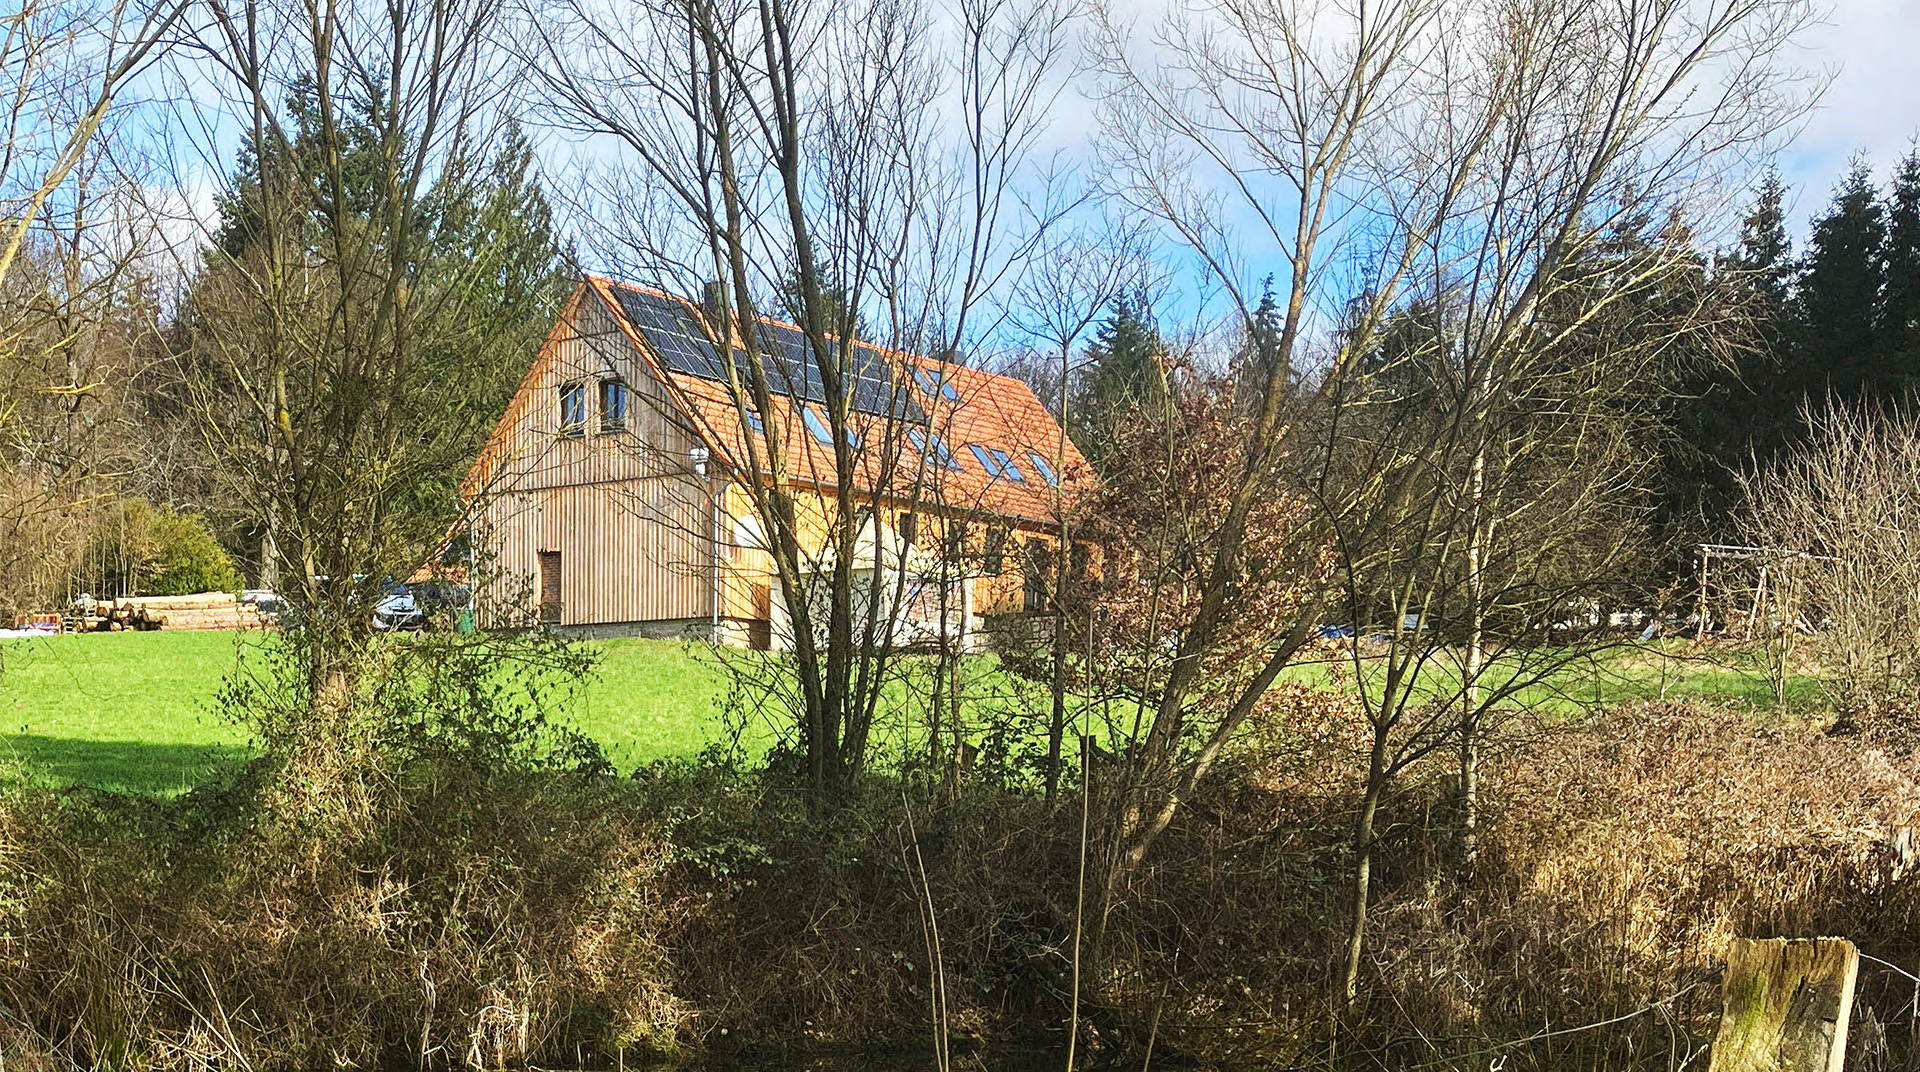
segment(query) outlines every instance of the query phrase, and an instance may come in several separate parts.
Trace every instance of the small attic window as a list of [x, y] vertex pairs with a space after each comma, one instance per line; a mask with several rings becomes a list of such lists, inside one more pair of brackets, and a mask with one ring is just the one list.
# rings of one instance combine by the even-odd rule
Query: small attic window
[[950, 380], [944, 373], [924, 368], [915, 368], [914, 376], [924, 394], [930, 399], [938, 397], [947, 401], [956, 403], [960, 401], [958, 394]]
[[984, 471], [992, 478], [999, 479], [1003, 478], [1015, 482], [1026, 483], [1025, 477], [1023, 473], [1013, 461], [1007, 452], [978, 444], [968, 444], [968, 448], [980, 462]]
[[1046, 459], [1036, 451], [1027, 450], [1027, 457], [1036, 470], [1049, 485], [1058, 486], [1059, 481], [1056, 473]]
[[587, 419], [587, 403], [586, 384], [576, 381], [560, 385], [559, 391], [559, 433], [566, 437], [579, 437], [585, 434]]

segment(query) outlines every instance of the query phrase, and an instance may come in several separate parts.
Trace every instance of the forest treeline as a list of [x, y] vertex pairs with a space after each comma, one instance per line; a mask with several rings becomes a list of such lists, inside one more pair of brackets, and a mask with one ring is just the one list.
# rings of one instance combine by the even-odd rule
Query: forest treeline
[[[1721, 246], [1701, 242], [1682, 221], [1656, 218], [1649, 209], [1622, 222], [1613, 240], [1638, 245], [1677, 236], [1690, 245], [1698, 273], [1686, 285], [1718, 295], [1740, 332], [1702, 345], [1676, 383], [1647, 383], [1648, 402], [1664, 408], [1663, 419], [1641, 447], [1662, 457], [1661, 482], [1648, 490], [1669, 555], [1680, 565], [1698, 542], [1738, 543], [1742, 538], [1740, 477], [1765, 468], [1812, 438], [1809, 416], [1831, 401], [1891, 414], [1910, 408], [1920, 371], [1920, 155], [1911, 153], [1894, 164], [1882, 186], [1867, 161], [1855, 159], [1832, 189], [1828, 202], [1809, 214], [1802, 250], [1795, 250], [1788, 207], [1796, 192], [1770, 174], [1752, 192], [1734, 240]], [[1207, 360], [1165, 340], [1151, 295], [1143, 291], [1116, 296], [1077, 359], [1067, 413], [1075, 441], [1102, 469], [1124, 463], [1106, 456], [1114, 415], [1152, 402], [1170, 371]], [[1275, 328], [1276, 307], [1269, 277], [1233, 354], [1243, 355]], [[1009, 357], [1009, 369], [1033, 383], [1042, 399], [1058, 409], [1045, 361], [1029, 353]], [[1659, 224], [1674, 228], [1672, 235], [1654, 235]]]

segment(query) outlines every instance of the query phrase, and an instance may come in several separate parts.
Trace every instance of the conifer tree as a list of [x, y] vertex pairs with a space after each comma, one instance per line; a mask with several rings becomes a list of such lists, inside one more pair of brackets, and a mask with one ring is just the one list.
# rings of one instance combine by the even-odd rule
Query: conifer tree
[[1761, 312], [1769, 319], [1779, 317], [1789, 300], [1795, 267], [1786, 228], [1785, 209], [1786, 188], [1775, 173], [1768, 175], [1757, 191], [1754, 205], [1743, 220], [1739, 245], [1723, 259], [1723, 268], [1742, 277], [1744, 287], [1759, 304]]
[[[850, 336], [856, 340], [872, 341], [865, 319], [858, 308], [853, 291], [832, 267], [824, 266], [819, 272], [818, 297], [826, 332], [837, 338]], [[802, 282], [791, 272], [780, 284], [776, 298], [780, 315], [793, 323], [802, 323], [807, 305], [802, 290]]]
[[1664, 464], [1666, 484], [1659, 521], [1677, 559], [1684, 560], [1692, 543], [1732, 540], [1733, 515], [1739, 500], [1738, 476], [1757, 462], [1773, 456], [1783, 447], [1807, 385], [1805, 375], [1787, 376], [1786, 322], [1796, 266], [1786, 228], [1786, 189], [1776, 174], [1767, 176], [1756, 193], [1754, 203], [1743, 220], [1738, 244], [1719, 259], [1712, 284], [1751, 327], [1725, 360], [1696, 362], [1678, 384], [1673, 431]]
[[330, 153], [338, 153], [342, 179], [338, 193], [348, 217], [365, 218], [376, 212], [383, 200], [379, 179], [382, 167], [380, 138], [383, 104], [376, 91], [339, 96], [337, 103], [344, 106], [329, 136], [323, 135], [323, 121], [312, 76], [295, 78], [284, 104], [293, 136], [286, 143], [269, 137], [258, 144], [250, 134], [242, 144], [236, 169], [227, 188], [214, 199], [219, 221], [213, 237], [214, 254], [238, 259], [266, 235], [266, 214], [277, 211], [307, 215], [310, 231], [327, 217], [333, 196], [333, 184], [320, 181]]
[[1888, 204], [1888, 223], [1884, 257], [1886, 273], [1883, 304], [1879, 326], [1883, 371], [1902, 393], [1920, 382], [1920, 146], [1914, 147], [1901, 162], [1894, 173]]
[[[414, 428], [402, 461], [389, 460], [378, 495], [384, 515], [404, 519], [410, 546], [376, 567], [394, 570], [429, 552], [461, 509], [458, 483], [539, 347], [572, 283], [526, 135], [511, 120], [448, 151], [418, 194], [407, 198], [395, 185], [393, 158], [406, 156], [407, 139], [366, 79], [349, 83], [334, 95], [332, 118], [322, 118], [312, 78], [300, 78], [289, 87], [276, 136], [245, 143], [218, 207], [217, 227], [184, 303], [177, 341], [180, 368], [212, 428], [258, 418], [246, 384], [285, 381], [290, 415], [320, 420], [358, 405], [378, 406]], [[266, 431], [258, 443], [229, 436], [214, 445], [235, 500], [215, 509], [231, 514], [230, 551], [251, 570], [272, 573], [260, 540], [284, 550], [288, 538], [276, 531], [248, 472], [284, 448]], [[386, 272], [398, 272], [410, 319], [398, 358], [371, 365], [349, 346], [392, 343], [392, 334], [361, 340], [335, 332], [288, 335], [287, 325], [345, 322], [375, 299], [354, 291]], [[281, 314], [262, 296], [262, 282], [291, 264], [310, 277], [290, 291], [317, 306], [311, 314]], [[402, 232], [410, 252], [396, 265], [385, 245]], [[277, 339], [287, 367], [260, 368]], [[307, 571], [345, 576], [374, 566]], [[392, 212], [396, 197], [406, 197], [404, 211]]]
[[1075, 401], [1070, 409], [1074, 417], [1073, 435], [1082, 452], [1097, 469], [1104, 466], [1115, 428], [1129, 411], [1165, 397], [1167, 385], [1163, 359], [1166, 351], [1145, 295], [1119, 297], [1088, 347]]
[[432, 254], [446, 264], [437, 277], [456, 289], [459, 302], [510, 336], [501, 340], [507, 351], [524, 358], [486, 367], [493, 378], [469, 384], [493, 397], [495, 408], [503, 410], [576, 281], [572, 254], [561, 248], [551, 206], [534, 163], [533, 147], [517, 120], [509, 119], [503, 126], [494, 155], [461, 162], [441, 174], [428, 201], [435, 225]]
[[1790, 393], [1850, 400], [1883, 394], [1893, 386], [1881, 365], [1876, 327], [1881, 320], [1886, 267], [1883, 257], [1887, 235], [1886, 215], [1866, 162], [1857, 159], [1836, 189], [1827, 213], [1815, 221], [1793, 301], [1792, 349], [1782, 384]]
[[[1253, 398], [1268, 380], [1273, 366], [1287, 359], [1280, 347], [1282, 312], [1273, 288], [1273, 275], [1268, 275], [1262, 282], [1261, 297], [1245, 327], [1239, 353], [1235, 355], [1235, 372], [1239, 395], [1243, 401]], [[1290, 386], [1294, 380], [1293, 370], [1289, 369], [1286, 379]]]

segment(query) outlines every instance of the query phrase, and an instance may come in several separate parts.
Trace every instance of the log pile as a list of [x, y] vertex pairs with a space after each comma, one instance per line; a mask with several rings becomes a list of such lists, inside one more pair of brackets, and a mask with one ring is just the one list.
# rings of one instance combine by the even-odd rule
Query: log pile
[[96, 629], [115, 631], [168, 629], [181, 630], [226, 630], [265, 628], [267, 623], [253, 604], [241, 604], [233, 593], [211, 592], [177, 596], [136, 596], [101, 603], [98, 608]]

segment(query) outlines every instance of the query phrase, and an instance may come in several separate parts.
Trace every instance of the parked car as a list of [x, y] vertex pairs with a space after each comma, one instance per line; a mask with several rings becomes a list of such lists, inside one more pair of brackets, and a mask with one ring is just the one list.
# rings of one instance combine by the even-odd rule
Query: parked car
[[428, 620], [427, 615], [411, 588], [405, 584], [396, 584], [381, 594], [374, 606], [370, 624], [375, 631], [416, 630], [426, 627]]
[[466, 585], [450, 580], [429, 580], [408, 584], [408, 588], [421, 608], [437, 619], [445, 612], [449, 616], [472, 605], [472, 592]]
[[418, 630], [434, 624], [449, 628], [459, 622], [461, 613], [472, 606], [472, 592], [467, 586], [448, 580], [429, 580], [403, 584], [390, 582], [374, 606], [371, 625], [377, 631]]

